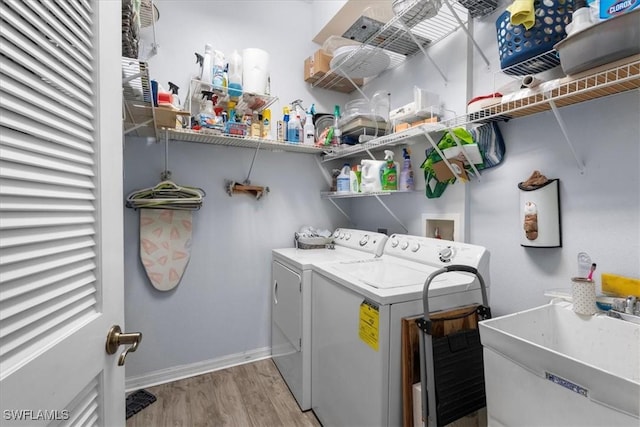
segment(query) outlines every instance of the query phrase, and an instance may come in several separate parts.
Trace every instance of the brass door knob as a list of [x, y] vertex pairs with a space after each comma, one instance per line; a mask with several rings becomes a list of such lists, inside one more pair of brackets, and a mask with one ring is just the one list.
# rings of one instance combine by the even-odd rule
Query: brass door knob
[[107, 336], [106, 349], [107, 354], [113, 354], [116, 352], [120, 345], [131, 345], [119, 356], [118, 363], [119, 366], [124, 366], [126, 356], [130, 352], [135, 352], [142, 338], [142, 334], [140, 332], [128, 333], [123, 333], [119, 325], [115, 325], [110, 328]]

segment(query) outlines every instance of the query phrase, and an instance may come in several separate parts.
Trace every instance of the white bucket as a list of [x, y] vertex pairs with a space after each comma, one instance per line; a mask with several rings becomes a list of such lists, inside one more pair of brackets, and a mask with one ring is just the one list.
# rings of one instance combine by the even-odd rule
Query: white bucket
[[243, 71], [242, 75], [243, 89], [244, 92], [259, 94], [265, 94], [268, 80], [269, 73], [268, 69], [269, 65], [269, 53], [261, 49], [255, 48], [247, 48], [242, 51], [242, 57]]

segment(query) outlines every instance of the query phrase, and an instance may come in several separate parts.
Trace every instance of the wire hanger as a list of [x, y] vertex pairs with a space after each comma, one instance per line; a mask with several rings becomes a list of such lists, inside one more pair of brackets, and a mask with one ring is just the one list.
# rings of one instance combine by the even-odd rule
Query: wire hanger
[[151, 209], [196, 210], [202, 206], [203, 198], [207, 195], [203, 189], [195, 187], [179, 185], [170, 180], [172, 174], [168, 169], [168, 134], [165, 134], [165, 169], [161, 176], [161, 181], [153, 187], [145, 188], [133, 191], [126, 197], [126, 207], [136, 209], [142, 208]]

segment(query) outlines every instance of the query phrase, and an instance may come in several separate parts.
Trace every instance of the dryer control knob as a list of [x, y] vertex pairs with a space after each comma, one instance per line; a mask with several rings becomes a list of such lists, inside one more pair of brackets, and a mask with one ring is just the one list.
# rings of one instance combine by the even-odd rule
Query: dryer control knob
[[345, 239], [348, 240], [350, 240], [351, 236], [351, 233], [347, 232], [345, 235]]
[[334, 238], [338, 238], [340, 233], [340, 229], [336, 229], [333, 234], [333, 236]]
[[400, 247], [402, 250], [406, 250], [408, 248], [409, 244], [407, 241], [404, 241], [400, 246]]
[[360, 239], [359, 244], [360, 246], [364, 246], [368, 243], [369, 239], [369, 235], [366, 235], [366, 234]]
[[420, 244], [419, 243], [415, 243], [411, 248], [412, 253], [413, 252], [417, 252], [420, 248]]
[[453, 250], [451, 247], [447, 247], [443, 249], [439, 252], [439, 257], [442, 262], [450, 262], [453, 256]]
[[397, 239], [392, 239], [391, 242], [391, 246], [392, 248], [396, 248], [398, 246], [399, 242]]
[[344, 233], [342, 232], [341, 231], [338, 237], [340, 239], [344, 239]]

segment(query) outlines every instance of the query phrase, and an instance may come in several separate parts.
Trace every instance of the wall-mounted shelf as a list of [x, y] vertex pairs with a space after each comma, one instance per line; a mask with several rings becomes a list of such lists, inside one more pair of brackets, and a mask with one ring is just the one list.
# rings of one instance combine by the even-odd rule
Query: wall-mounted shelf
[[353, 198], [356, 198], [378, 196], [385, 196], [393, 194], [404, 193], [412, 193], [415, 191], [399, 190], [392, 190], [390, 191], [367, 192], [361, 193], [356, 193], [348, 192], [350, 193], [326, 192], [321, 192], [321, 198], [326, 199]]
[[273, 151], [284, 151], [314, 154], [319, 154], [325, 150], [323, 148], [309, 145], [297, 144], [289, 144], [273, 140], [224, 135], [219, 135], [185, 129], [162, 129], [161, 131], [171, 140], [224, 146], [239, 147], [257, 149], [258, 147], [262, 150]]
[[636, 58], [631, 62], [578, 77], [560, 79], [556, 84], [534, 93], [503, 103], [492, 106], [478, 112], [463, 115], [438, 123], [421, 125], [404, 131], [380, 137], [362, 144], [336, 148], [324, 155], [323, 162], [355, 156], [402, 143], [406, 144], [412, 137], [446, 131], [456, 127], [500, 121], [529, 116], [538, 113], [640, 88], [640, 59]]
[[558, 81], [557, 85], [545, 91], [540, 91], [524, 97], [492, 106], [478, 112], [457, 117], [442, 123], [446, 128], [461, 126], [476, 123], [486, 123], [496, 121], [501, 121], [528, 116], [553, 109], [550, 102], [554, 102], [557, 107], [563, 107], [640, 88], [640, 59], [636, 58], [631, 62], [576, 78], [567, 77]]
[[326, 162], [348, 157], [354, 157], [364, 153], [368, 153], [372, 151], [378, 151], [386, 147], [402, 144], [407, 144], [411, 138], [424, 135], [426, 133], [441, 132], [447, 130], [447, 127], [441, 123], [435, 123], [431, 124], [425, 124], [407, 129], [402, 131], [379, 137], [365, 143], [348, 146], [343, 146], [334, 148], [325, 155], [322, 161]]
[[[387, 70], [398, 66], [405, 62], [407, 58], [421, 51], [432, 62], [425, 49], [439, 42], [462, 27], [466, 32], [467, 16], [467, 9], [458, 3], [445, 0], [436, 15], [412, 25], [412, 17], [421, 0], [409, 0], [403, 12], [393, 16], [386, 22], [378, 21], [378, 16], [387, 17], [385, 13], [376, 13], [375, 8], [367, 9], [363, 13], [342, 36], [346, 41], [353, 40], [361, 43], [360, 47], [355, 49], [321, 78], [312, 83], [312, 87], [331, 88], [333, 82], [342, 82], [343, 73], [341, 69], [342, 64], [349, 64], [356, 56], [359, 61], [366, 61], [367, 57], [376, 54], [380, 48], [390, 57], [390, 63]], [[446, 77], [434, 63], [436, 67], [446, 82]], [[411, 27], [406, 26], [405, 22], [410, 23]]]

